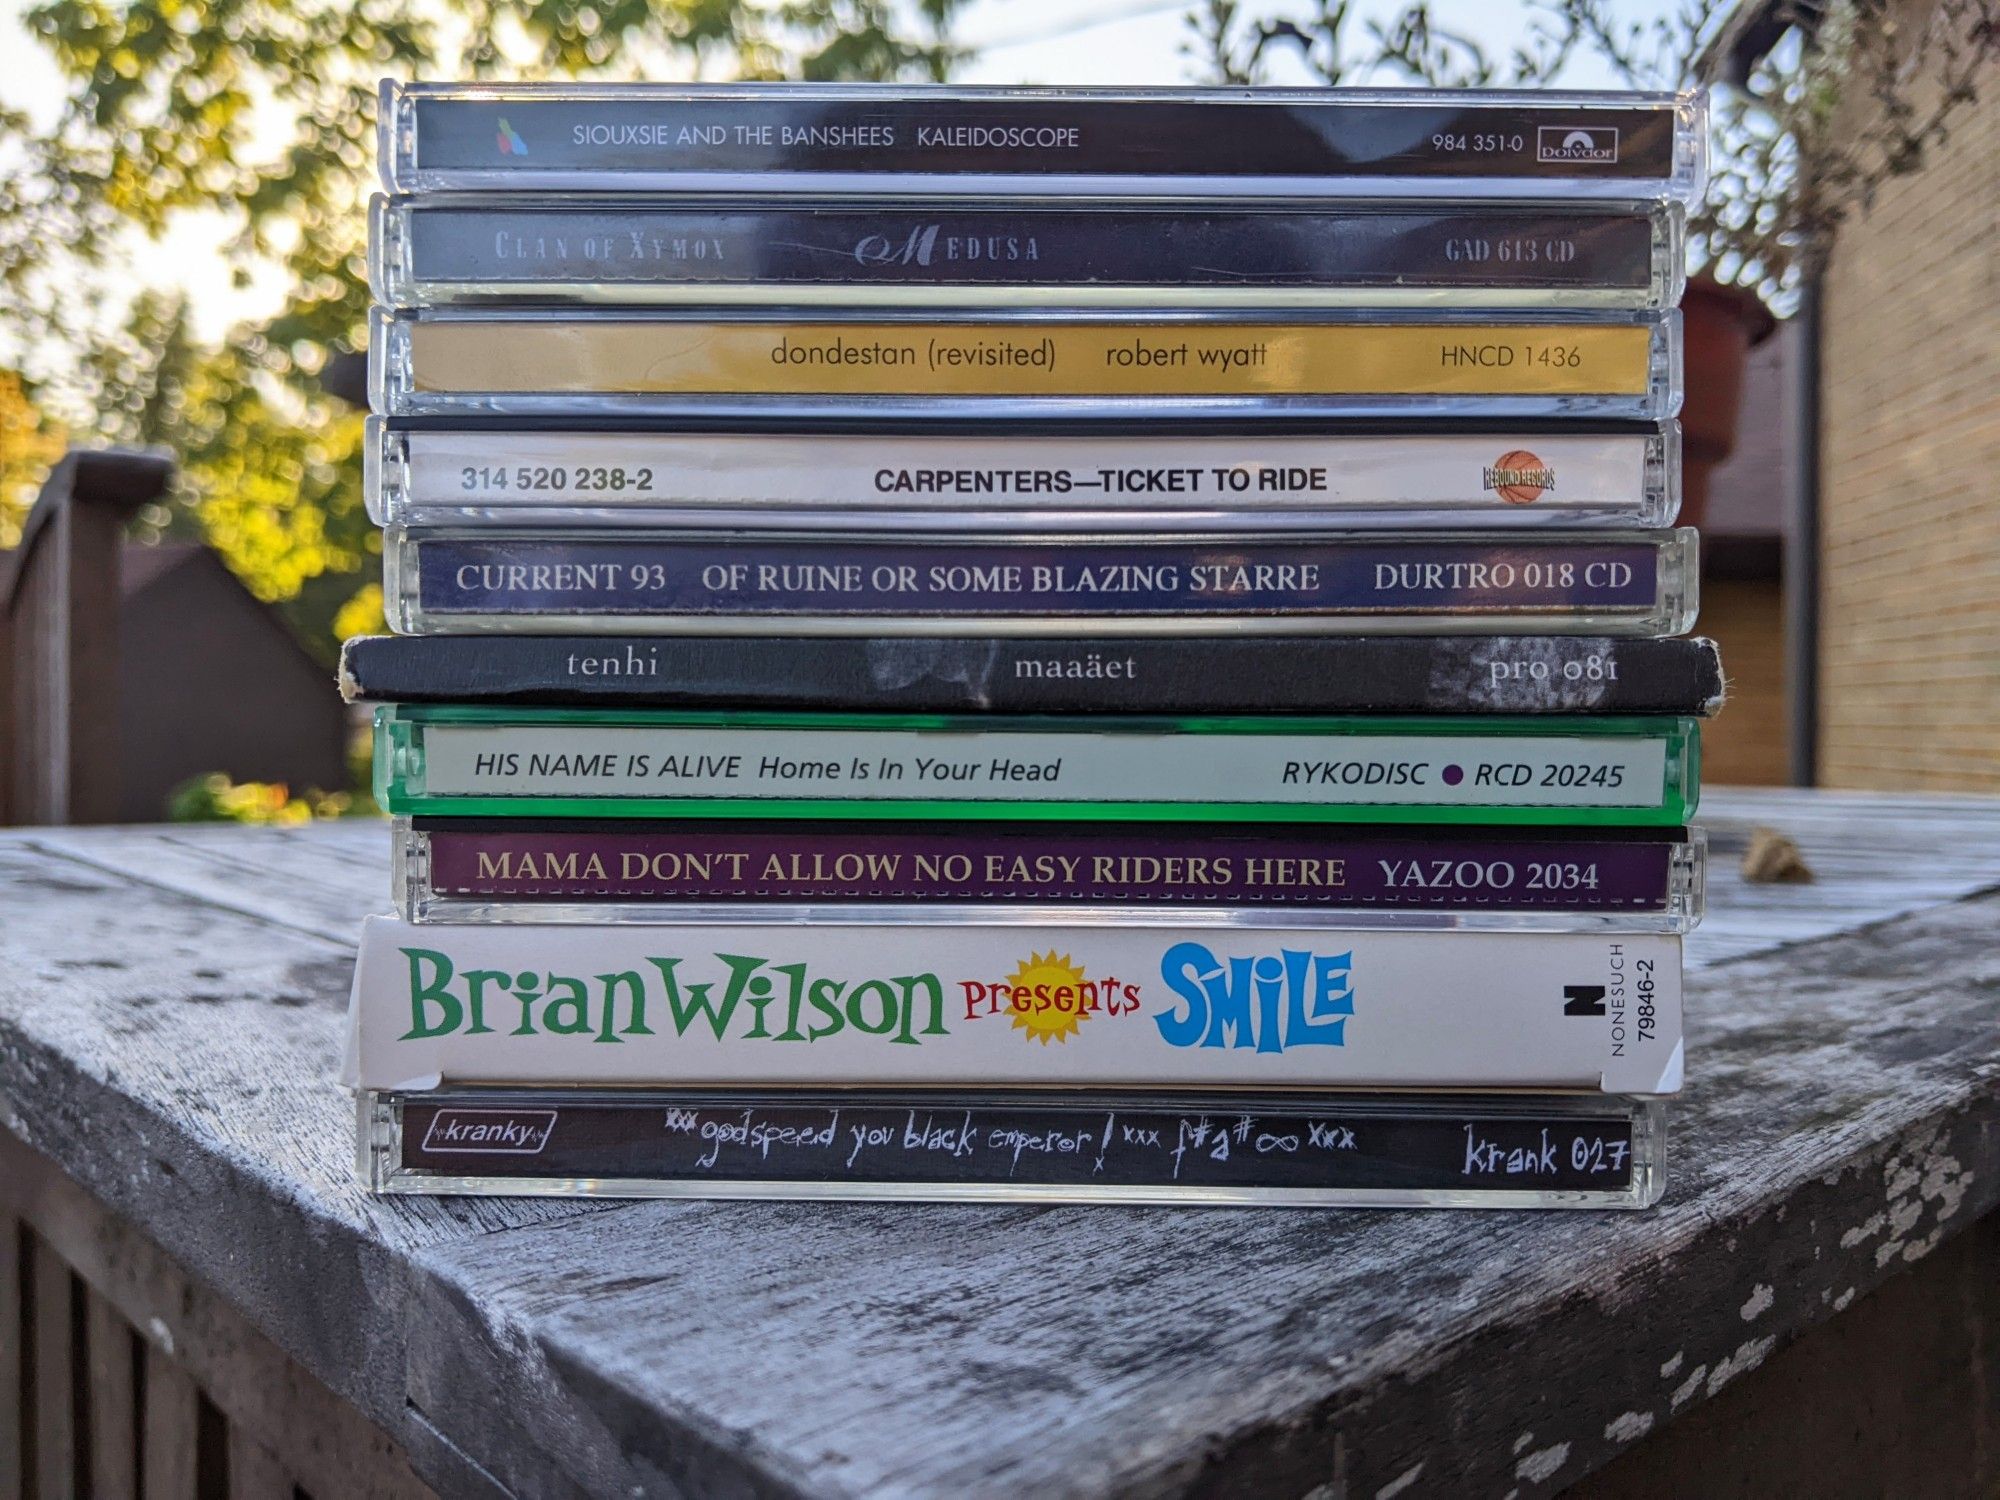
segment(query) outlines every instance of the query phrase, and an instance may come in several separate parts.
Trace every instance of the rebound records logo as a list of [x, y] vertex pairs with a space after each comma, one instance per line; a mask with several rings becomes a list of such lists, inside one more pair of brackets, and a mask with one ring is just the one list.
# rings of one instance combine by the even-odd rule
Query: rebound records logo
[[1513, 505], [1528, 505], [1556, 486], [1554, 470], [1529, 450], [1512, 450], [1502, 455], [1495, 464], [1483, 469], [1483, 489], [1495, 493], [1502, 500]]

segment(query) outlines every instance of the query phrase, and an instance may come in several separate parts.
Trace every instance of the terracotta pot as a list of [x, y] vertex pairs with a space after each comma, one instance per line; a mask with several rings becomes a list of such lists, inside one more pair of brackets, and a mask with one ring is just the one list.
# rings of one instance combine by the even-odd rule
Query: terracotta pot
[[1753, 292], [1700, 277], [1688, 281], [1682, 305], [1685, 364], [1685, 398], [1680, 420], [1683, 428], [1683, 502], [1678, 524], [1700, 526], [1705, 514], [1710, 474], [1735, 448], [1747, 352], [1775, 331], [1776, 319]]

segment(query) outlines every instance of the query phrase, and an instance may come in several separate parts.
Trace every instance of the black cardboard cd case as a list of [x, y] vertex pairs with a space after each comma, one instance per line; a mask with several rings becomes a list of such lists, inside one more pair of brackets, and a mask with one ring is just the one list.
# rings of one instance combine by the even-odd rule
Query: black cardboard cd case
[[724, 707], [973, 712], [1562, 714], [1587, 713], [1706, 715], [1721, 705], [1723, 683], [1717, 647], [1711, 640], [1517, 636], [1449, 637], [1024, 638], [539, 636], [494, 634], [477, 636], [361, 637], [345, 644], [340, 683], [349, 700], [422, 703]]

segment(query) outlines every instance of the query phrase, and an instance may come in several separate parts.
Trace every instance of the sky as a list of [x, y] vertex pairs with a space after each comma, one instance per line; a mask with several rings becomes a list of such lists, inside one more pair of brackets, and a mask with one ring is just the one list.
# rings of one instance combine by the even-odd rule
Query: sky
[[[1192, 61], [1180, 51], [1191, 35], [1183, 21], [1191, 0], [972, 0], [955, 32], [981, 53], [960, 77], [970, 83], [1027, 83], [1164, 84], [1190, 81]], [[1510, 0], [1431, 0], [1435, 23], [1476, 39], [1502, 53], [1520, 29], [1524, 10]], [[1618, 0], [1614, 10], [1635, 20], [1673, 12], [1674, 0]], [[1304, 15], [1309, 7], [1278, 0], [1243, 0], [1243, 12], [1255, 16]], [[1563, 81], [1578, 88], [1615, 86], [1609, 72], [1592, 59]], [[1394, 16], [1402, 5], [1364, 0], [1355, 8], [1364, 19]], [[1306, 82], [1277, 70], [1270, 82]]]
[[[969, 0], [955, 28], [954, 37], [977, 52], [958, 78], [967, 83], [1151, 85], [1190, 82], [1195, 66], [1183, 49], [1192, 36], [1183, 19], [1195, 0]], [[188, 215], [157, 249], [146, 247], [139, 274], [153, 285], [179, 285], [190, 291], [196, 335], [216, 340], [234, 323], [275, 311], [285, 291], [283, 278], [271, 267], [252, 267], [248, 286], [234, 286], [231, 266], [219, 251], [228, 226], [215, 215]], [[0, 0], [0, 102], [27, 110], [38, 123], [53, 120], [64, 96], [61, 81], [40, 47], [22, 33], [20, 16], [34, 0]], [[1502, 56], [1522, 25], [1523, 10], [1511, 0], [1431, 0], [1435, 22], [1477, 39]], [[1560, 80], [1566, 86], [1589, 88], [1615, 85], [1607, 70], [1595, 59], [1584, 59]], [[1645, 20], [1674, 10], [1677, 0], [1616, 0], [1615, 9], [1630, 20]], [[1297, 0], [1244, 0], [1243, 11], [1260, 17], [1303, 13]], [[1396, 0], [1363, 0], [1357, 8], [1363, 17], [1387, 18], [1402, 9]], [[1303, 76], [1288, 76], [1280, 63], [1270, 82], [1308, 82]]]

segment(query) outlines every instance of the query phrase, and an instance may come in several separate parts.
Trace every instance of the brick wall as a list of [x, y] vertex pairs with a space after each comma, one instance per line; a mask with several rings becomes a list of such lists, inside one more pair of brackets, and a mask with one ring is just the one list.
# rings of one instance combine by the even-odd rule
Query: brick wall
[[2000, 789], [2000, 79], [1989, 78], [1979, 100], [1956, 115], [1950, 140], [1919, 173], [1888, 183], [1870, 211], [1842, 228], [1825, 287], [1822, 382], [1822, 535], [1820, 778], [1834, 787]]

